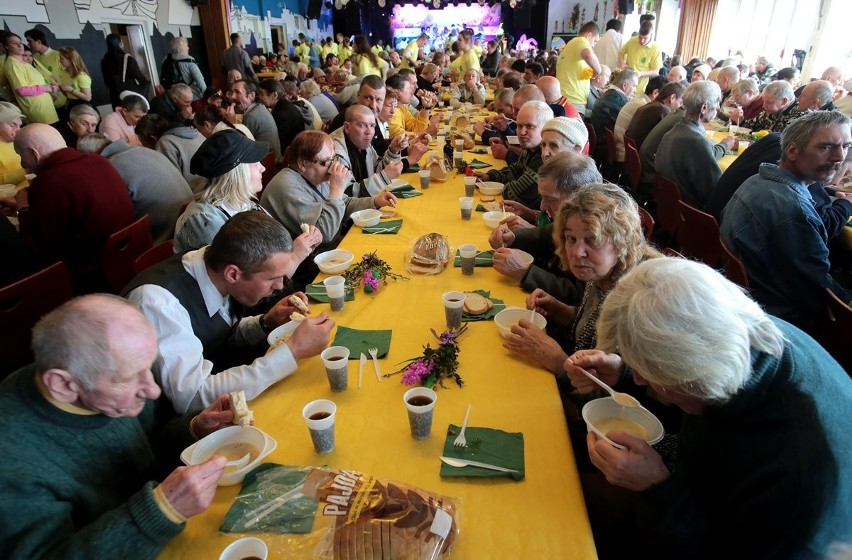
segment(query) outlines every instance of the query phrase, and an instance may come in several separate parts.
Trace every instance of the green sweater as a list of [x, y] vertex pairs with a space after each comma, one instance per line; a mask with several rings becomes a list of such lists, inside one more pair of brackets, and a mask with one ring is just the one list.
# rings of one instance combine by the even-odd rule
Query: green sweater
[[0, 549], [4, 557], [13, 559], [58, 558], [152, 558], [184, 527], [168, 520], [152, 498], [153, 480], [158, 464], [148, 438], [152, 428], [154, 403], [150, 402], [138, 418], [111, 418], [101, 415], [84, 416], [64, 412], [46, 401], [35, 385], [34, 368], [28, 367], [13, 374], [0, 385], [0, 456], [4, 457], [0, 463]]

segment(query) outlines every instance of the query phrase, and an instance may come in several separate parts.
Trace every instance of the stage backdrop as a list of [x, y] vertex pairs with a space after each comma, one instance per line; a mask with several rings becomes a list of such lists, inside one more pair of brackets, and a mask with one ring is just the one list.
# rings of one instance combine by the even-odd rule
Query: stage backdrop
[[425, 30], [431, 40], [439, 42], [434, 45], [429, 45], [428, 51], [446, 47], [444, 44], [448, 37], [457, 35], [458, 31], [469, 27], [473, 29], [476, 35], [482, 37], [482, 45], [500, 33], [501, 13], [501, 4], [496, 4], [492, 6], [473, 4], [446, 5], [442, 8], [432, 9], [423, 4], [398, 4], [393, 7], [391, 19], [391, 29], [393, 34], [394, 48], [403, 49], [412, 40], [416, 38]]

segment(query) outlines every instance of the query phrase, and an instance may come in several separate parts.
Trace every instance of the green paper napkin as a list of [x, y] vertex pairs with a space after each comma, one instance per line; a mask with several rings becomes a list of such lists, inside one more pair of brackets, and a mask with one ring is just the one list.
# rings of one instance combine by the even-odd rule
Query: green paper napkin
[[402, 219], [398, 219], [394, 220], [381, 221], [376, 225], [362, 228], [362, 233], [369, 234], [397, 234], [399, 231], [402, 224]]
[[489, 291], [481, 290], [473, 290], [472, 292], [483, 296], [492, 301], [493, 307], [483, 314], [477, 315], [471, 315], [463, 312], [462, 319], [463, 322], [473, 322], [491, 320], [498, 313], [506, 308], [505, 304], [503, 300], [491, 297]]
[[[494, 250], [489, 250], [487, 251], [483, 251], [476, 255], [474, 263], [476, 267], [488, 267], [493, 266], [493, 260]], [[461, 262], [460, 253], [458, 249], [455, 254], [454, 265], [456, 267], [461, 267]]]
[[[317, 501], [303, 495], [295, 495], [258, 520], [253, 522], [276, 498], [304, 483], [312, 467], [292, 467], [265, 462], [246, 474], [240, 492], [223, 520], [220, 530], [226, 532], [264, 532], [306, 534], [311, 532], [318, 505]], [[250, 527], [246, 527], [247, 523], [253, 523]]]
[[389, 350], [392, 330], [363, 330], [353, 329], [343, 326], [339, 326], [337, 330], [335, 338], [331, 345], [334, 346], [346, 346], [350, 351], [349, 360], [359, 360], [362, 352], [369, 357], [369, 348], [378, 348], [377, 356], [381, 358], [385, 357]]
[[416, 172], [420, 171], [421, 168], [420, 168], [419, 164], [410, 164], [407, 168], [407, 172]]
[[450, 424], [448, 428], [443, 453], [446, 457], [471, 460], [517, 470], [519, 473], [508, 473], [477, 467], [453, 467], [441, 462], [440, 477], [485, 477], [489, 478], [510, 477], [516, 480], [522, 480], [525, 475], [524, 450], [524, 441], [522, 433], [511, 433], [495, 429], [485, 428], [467, 427], [465, 434], [468, 443], [466, 447], [457, 447], [452, 444], [460, 431], [460, 426]]
[[421, 196], [423, 193], [410, 185], [402, 185], [404, 186], [397, 187], [389, 191], [398, 197], [403, 199], [412, 198], [417, 196]]
[[[307, 285], [304, 293], [311, 299], [317, 302], [324, 303], [329, 303], [329, 298], [328, 298], [325, 285], [321, 283]], [[354, 301], [354, 292], [351, 288], [347, 287], [345, 291], [345, 301]]]
[[477, 154], [488, 154], [488, 153], [487, 149], [483, 148], [476, 148], [478, 149], [469, 150], [470, 153]]
[[492, 164], [481, 161], [475, 158], [470, 162], [467, 165], [473, 169], [481, 169], [486, 167], [490, 167], [493, 165]]

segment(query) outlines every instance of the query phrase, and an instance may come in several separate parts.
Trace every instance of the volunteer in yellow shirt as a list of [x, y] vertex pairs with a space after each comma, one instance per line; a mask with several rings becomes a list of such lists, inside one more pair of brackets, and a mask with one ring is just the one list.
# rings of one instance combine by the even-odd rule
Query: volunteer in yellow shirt
[[481, 67], [476, 53], [472, 48], [472, 34], [468, 31], [463, 31], [458, 34], [457, 45], [460, 54], [456, 59], [451, 62], [450, 67], [451, 71], [456, 72], [459, 77], [463, 76], [465, 72], [471, 69], [479, 71]]
[[418, 60], [420, 50], [424, 47], [429, 37], [423, 32], [418, 38], [410, 42], [405, 48], [403, 52], [402, 62], [404, 68], [415, 68]]
[[0, 184], [11, 184], [18, 185], [24, 181], [26, 171], [22, 168], [20, 156], [15, 152], [13, 142], [17, 131], [21, 128], [23, 115], [14, 104], [7, 102], [0, 102]]
[[[25, 38], [33, 54], [33, 58], [35, 62], [35, 66], [44, 76], [46, 81], [49, 85], [54, 84], [60, 84], [63, 67], [60, 60], [60, 52], [49, 47], [46, 36], [41, 30], [34, 28], [25, 32]], [[62, 93], [53, 96], [53, 101], [54, 105], [58, 110], [66, 105], [67, 99]]]
[[663, 65], [661, 49], [652, 37], [654, 29], [652, 22], [646, 21], [642, 25], [637, 36], [630, 39], [623, 45], [619, 53], [619, 62], [622, 68], [630, 67], [639, 72], [640, 79], [637, 91], [644, 91], [649, 78], [658, 74]]
[[385, 80], [388, 68], [388, 63], [371, 50], [368, 40], [364, 35], [355, 35], [354, 60], [354, 72], [356, 76], [371, 75], [378, 76]]
[[556, 76], [560, 83], [561, 93], [582, 115], [585, 111], [585, 107], [590, 88], [590, 79], [601, 72], [601, 67], [593, 49], [600, 36], [599, 29], [595, 22], [588, 22], [581, 27], [577, 37], [568, 42], [563, 48], [557, 61]]
[[58, 85], [54, 84], [48, 85], [45, 78], [40, 71], [23, 61], [24, 49], [23, 43], [18, 35], [10, 33], [5, 39], [3, 46], [7, 53], [5, 64], [6, 75], [19, 107], [27, 120], [27, 124], [38, 122], [48, 124], [52, 124], [59, 121], [51, 94], [59, 91]]

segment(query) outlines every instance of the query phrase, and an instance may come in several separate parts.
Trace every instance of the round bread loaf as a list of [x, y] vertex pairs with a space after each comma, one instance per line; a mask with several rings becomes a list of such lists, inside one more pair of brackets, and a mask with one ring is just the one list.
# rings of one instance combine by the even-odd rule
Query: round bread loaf
[[480, 315], [488, 311], [493, 304], [491, 300], [479, 294], [470, 292], [466, 292], [465, 295], [466, 296], [463, 307], [466, 314], [471, 315]]

